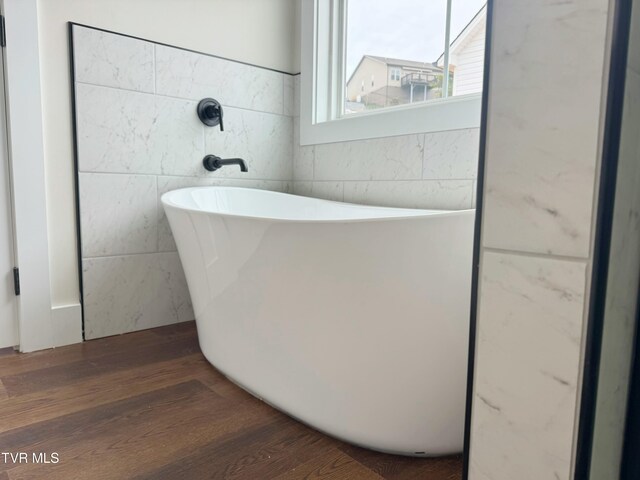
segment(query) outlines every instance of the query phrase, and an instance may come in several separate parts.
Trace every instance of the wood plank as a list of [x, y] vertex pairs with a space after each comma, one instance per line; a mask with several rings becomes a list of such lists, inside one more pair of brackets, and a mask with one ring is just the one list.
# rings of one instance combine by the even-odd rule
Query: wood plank
[[71, 464], [76, 444], [84, 444], [85, 448], [91, 448], [92, 441], [96, 441], [106, 428], [117, 429], [121, 435], [124, 428], [134, 428], [141, 423], [149, 422], [150, 414], [161, 415], [165, 413], [173, 413], [172, 408], [186, 400], [190, 400], [198, 393], [204, 391], [213, 396], [216, 395], [197, 382], [193, 381], [169, 387], [98, 407], [44, 421], [0, 434], [0, 443], [5, 451], [16, 452], [57, 452], [60, 458], [60, 463], [56, 465], [7, 465], [6, 469], [12, 472], [9, 478], [20, 477], [34, 477], [51, 478], [59, 471], [64, 471]]
[[58, 451], [61, 459], [60, 464], [47, 466], [31, 465], [19, 465], [9, 470], [10, 478], [32, 479], [45, 478], [52, 480], [74, 478], [74, 473], [81, 472], [87, 478], [98, 479], [129, 478], [191, 453], [198, 445], [260, 423], [262, 415], [251, 409], [243, 409], [218, 396], [198, 381], [190, 381], [182, 384], [92, 409], [61, 417], [22, 429], [12, 431], [0, 436], [0, 444], [13, 451]]
[[220, 382], [219, 377], [211, 376], [207, 378], [201, 377], [200, 380], [211, 388], [215, 392], [221, 396], [235, 402], [250, 404], [263, 403], [262, 401], [250, 393], [240, 387], [227, 378], [214, 367], [214, 370], [225, 380]]
[[69, 414], [8, 431], [0, 434], [0, 443], [6, 451], [25, 451], [37, 445], [39, 449], [50, 445], [60, 448], [73, 443], [74, 437], [82, 434], [83, 440], [91, 439], [104, 432], [105, 426], [109, 426], [113, 422], [127, 424], [146, 420], [143, 415], [150, 413], [156, 407], [161, 408], [154, 413], [158, 415], [165, 410], [169, 410], [178, 403], [191, 400], [199, 393], [205, 393], [211, 397], [212, 401], [219, 399], [224, 402], [229, 403], [196, 381], [188, 381], [96, 407]]
[[236, 384], [213, 366], [211, 366], [211, 370], [216, 373], [213, 375], [203, 372], [203, 374], [196, 376], [200, 381], [211, 388], [217, 394], [234, 402], [258, 408], [263, 405], [267, 405], [263, 401], [245, 390]]
[[372, 471], [388, 480], [421, 480], [427, 478], [431, 480], [460, 480], [462, 476], [462, 455], [427, 458], [419, 458], [385, 454], [346, 444], [342, 444], [339, 449]]
[[15, 353], [0, 358], [0, 375], [5, 376], [61, 365], [65, 365], [76, 361], [96, 359], [104, 355], [121, 354], [127, 354], [132, 349], [172, 342], [179, 337], [196, 337], [196, 331], [195, 322], [186, 322], [178, 324], [92, 340], [77, 344], [25, 354]]
[[227, 437], [223, 442], [211, 442], [190, 455], [157, 469], [136, 477], [137, 480], [196, 478], [239, 480], [270, 479], [288, 471], [298, 464], [333, 448], [335, 441], [281, 414], [277, 420], [258, 428], [252, 428]]
[[197, 338], [193, 336], [180, 337], [169, 343], [161, 343], [153, 344], [142, 347], [138, 346], [129, 349], [125, 352], [118, 352], [89, 359], [85, 359], [73, 362], [12, 375], [2, 375], [1, 379], [9, 396], [12, 397], [64, 385], [69, 385], [96, 376], [183, 357], [200, 351]]
[[213, 384], [213, 377], [220, 381], [227, 381], [211, 367], [201, 354], [194, 354], [183, 358], [140, 367], [107, 375], [91, 378], [72, 386], [63, 386], [14, 398], [8, 403], [0, 404], [0, 433], [82, 410], [95, 407], [186, 381], [206, 376]]
[[17, 354], [13, 347], [6, 347], [4, 348], [0, 348], [0, 358], [3, 357], [15, 355]]
[[1, 379], [0, 380], [0, 402], [9, 398], [9, 396], [7, 392]]
[[179, 336], [187, 334], [188, 335], [197, 335], [197, 329], [195, 321], [187, 321], [149, 329], [144, 331], [160, 337], [166, 339], [170, 339]]
[[348, 479], [351, 480], [384, 480], [382, 477], [357, 462], [352, 458], [337, 449], [332, 450], [300, 465], [283, 475], [279, 476], [273, 480], [313, 480], [317, 479], [330, 480]]

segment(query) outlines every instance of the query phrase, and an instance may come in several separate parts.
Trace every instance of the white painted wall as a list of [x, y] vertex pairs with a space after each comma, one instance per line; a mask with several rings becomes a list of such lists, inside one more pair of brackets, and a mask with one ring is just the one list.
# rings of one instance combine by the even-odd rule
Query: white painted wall
[[294, 70], [297, 61], [294, 54], [295, 0], [38, 0], [38, 13], [45, 157], [52, 300], [53, 306], [77, 303], [79, 295], [77, 269], [72, 124], [70, 74], [67, 22], [71, 21], [94, 26], [169, 44], [289, 72]]

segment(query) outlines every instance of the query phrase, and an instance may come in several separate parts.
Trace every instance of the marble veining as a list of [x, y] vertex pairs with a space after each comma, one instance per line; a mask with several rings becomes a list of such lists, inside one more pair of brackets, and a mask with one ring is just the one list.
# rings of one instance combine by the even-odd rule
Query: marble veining
[[145, 92], [154, 92], [154, 47], [152, 43], [128, 37], [113, 34], [90, 28], [74, 26], [73, 32], [75, 80], [81, 82], [114, 87]]
[[83, 270], [85, 322], [85, 335], [87, 339], [97, 338], [179, 322], [192, 320], [194, 316], [183, 270], [177, 252], [172, 252], [83, 259]]
[[445, 209], [458, 210], [471, 208], [472, 202], [473, 180], [425, 180], [423, 181], [396, 181], [344, 182], [344, 198], [345, 202], [396, 207], [434, 209]]
[[313, 180], [314, 176], [315, 146], [300, 146], [299, 123], [298, 119], [295, 119], [293, 129], [293, 181], [308, 180]]
[[605, 0], [574, 0], [553, 3], [519, 2], [496, 0], [490, 90], [496, 92], [492, 99], [488, 127], [489, 136], [487, 174], [485, 189], [484, 245], [497, 248], [587, 258], [589, 251], [593, 192], [598, 151], [599, 126], [608, 4]]
[[300, 113], [300, 90], [301, 74], [293, 76], [293, 116], [299, 117]]
[[300, 115], [296, 109], [295, 100], [295, 77], [290, 75], [283, 75], [283, 114], [287, 116], [295, 116]]
[[422, 159], [424, 148], [424, 135], [408, 135], [404, 136], [315, 145], [314, 180], [344, 180], [394, 180], [421, 179]]
[[157, 93], [165, 95], [196, 100], [206, 97], [214, 97], [225, 106], [237, 107], [282, 115], [284, 111], [284, 80], [285, 74], [236, 62], [169, 47], [156, 45], [156, 83]]
[[203, 142], [204, 128], [195, 114], [196, 102], [91, 85], [76, 84], [79, 170], [85, 172], [166, 174], [179, 174], [184, 165], [201, 165], [204, 149]]
[[344, 194], [344, 182], [320, 181], [316, 182], [306, 181], [295, 181], [293, 184], [293, 194], [335, 201], [345, 201]]
[[294, 191], [302, 195], [335, 200], [342, 199], [347, 202], [410, 208], [441, 209], [466, 209], [475, 207], [475, 190], [478, 153], [478, 129], [470, 129], [327, 144], [301, 146], [299, 139], [299, 119], [295, 119], [294, 129], [293, 164]]
[[505, 253], [485, 252], [482, 260], [480, 297], [473, 411], [472, 449], [470, 479], [510, 480], [516, 478], [524, 480], [555, 479], [569, 480], [579, 364], [581, 348], [582, 316], [586, 283], [586, 262], [572, 261]]
[[157, 195], [156, 176], [136, 175], [80, 173], [80, 211], [83, 257], [94, 257], [98, 256], [153, 252], [157, 250], [157, 220], [158, 212], [156, 199]]
[[[217, 129], [207, 129], [205, 133], [205, 147], [207, 152], [226, 157], [241, 157], [246, 161], [249, 171], [242, 174], [237, 167], [228, 167], [215, 172], [216, 177], [227, 178], [253, 178], [280, 180], [290, 180], [293, 175], [292, 170], [293, 146], [291, 141], [293, 134], [293, 121], [291, 117], [228, 107], [225, 110], [225, 131], [221, 132]], [[202, 174], [208, 173], [198, 165], [198, 171]], [[188, 169], [184, 173], [188, 174]]]
[[476, 179], [479, 145], [479, 128], [468, 129], [429, 133], [425, 135], [423, 174], [423, 179]]

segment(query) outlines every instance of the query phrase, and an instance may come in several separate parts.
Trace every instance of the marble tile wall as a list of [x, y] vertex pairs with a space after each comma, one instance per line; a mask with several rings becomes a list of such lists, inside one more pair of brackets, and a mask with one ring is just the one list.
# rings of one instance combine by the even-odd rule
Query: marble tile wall
[[[187, 186], [230, 185], [289, 192], [293, 175], [293, 79], [290, 75], [89, 28], [73, 26], [80, 222], [82, 241], [83, 301], [86, 339], [95, 338], [194, 319], [186, 284], [171, 232], [160, 202], [160, 196], [170, 190]], [[224, 105], [225, 131], [204, 127], [195, 114], [197, 102], [204, 97], [214, 97]], [[202, 168], [202, 157], [210, 153], [226, 157], [243, 157], [247, 162], [250, 172], [242, 173], [233, 166], [213, 173]]]
[[510, 253], [486, 252], [483, 259], [482, 285], [477, 343], [479, 350], [475, 367], [476, 373], [473, 412], [472, 458], [471, 479], [569, 479], [576, 389], [578, 377], [580, 338], [586, 274], [584, 262], [524, 256]]
[[474, 389], [471, 425], [470, 480], [571, 480], [572, 475], [585, 323], [592, 250], [594, 194], [596, 190], [602, 98], [607, 85], [605, 67], [609, 0], [571, 0], [560, 2], [514, 2], [510, 0], [493, 1], [493, 23], [483, 207]]
[[[305, 146], [299, 144], [299, 117], [294, 118], [293, 164], [293, 190], [296, 194], [326, 199], [356, 203], [409, 208], [446, 209], [467, 209], [475, 206], [475, 190], [479, 143], [479, 128], [458, 130]], [[299, 103], [299, 77], [294, 77], [294, 104]], [[299, 112], [298, 107], [294, 105], [294, 112]]]

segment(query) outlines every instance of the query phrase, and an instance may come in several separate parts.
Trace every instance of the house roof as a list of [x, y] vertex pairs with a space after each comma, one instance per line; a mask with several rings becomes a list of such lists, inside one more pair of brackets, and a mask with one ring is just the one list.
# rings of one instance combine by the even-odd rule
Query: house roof
[[[450, 44], [450, 51], [455, 51], [459, 47], [463, 45], [466, 39], [470, 37], [482, 23], [482, 22], [486, 20], [486, 2]], [[440, 65], [443, 63], [444, 51], [435, 63], [436, 65]]]
[[370, 55], [363, 55], [366, 57], [379, 61], [388, 65], [407, 67], [411, 68], [434, 69], [439, 70], [439, 68], [430, 62], [421, 62], [417, 61], [394, 58], [385, 57]]

